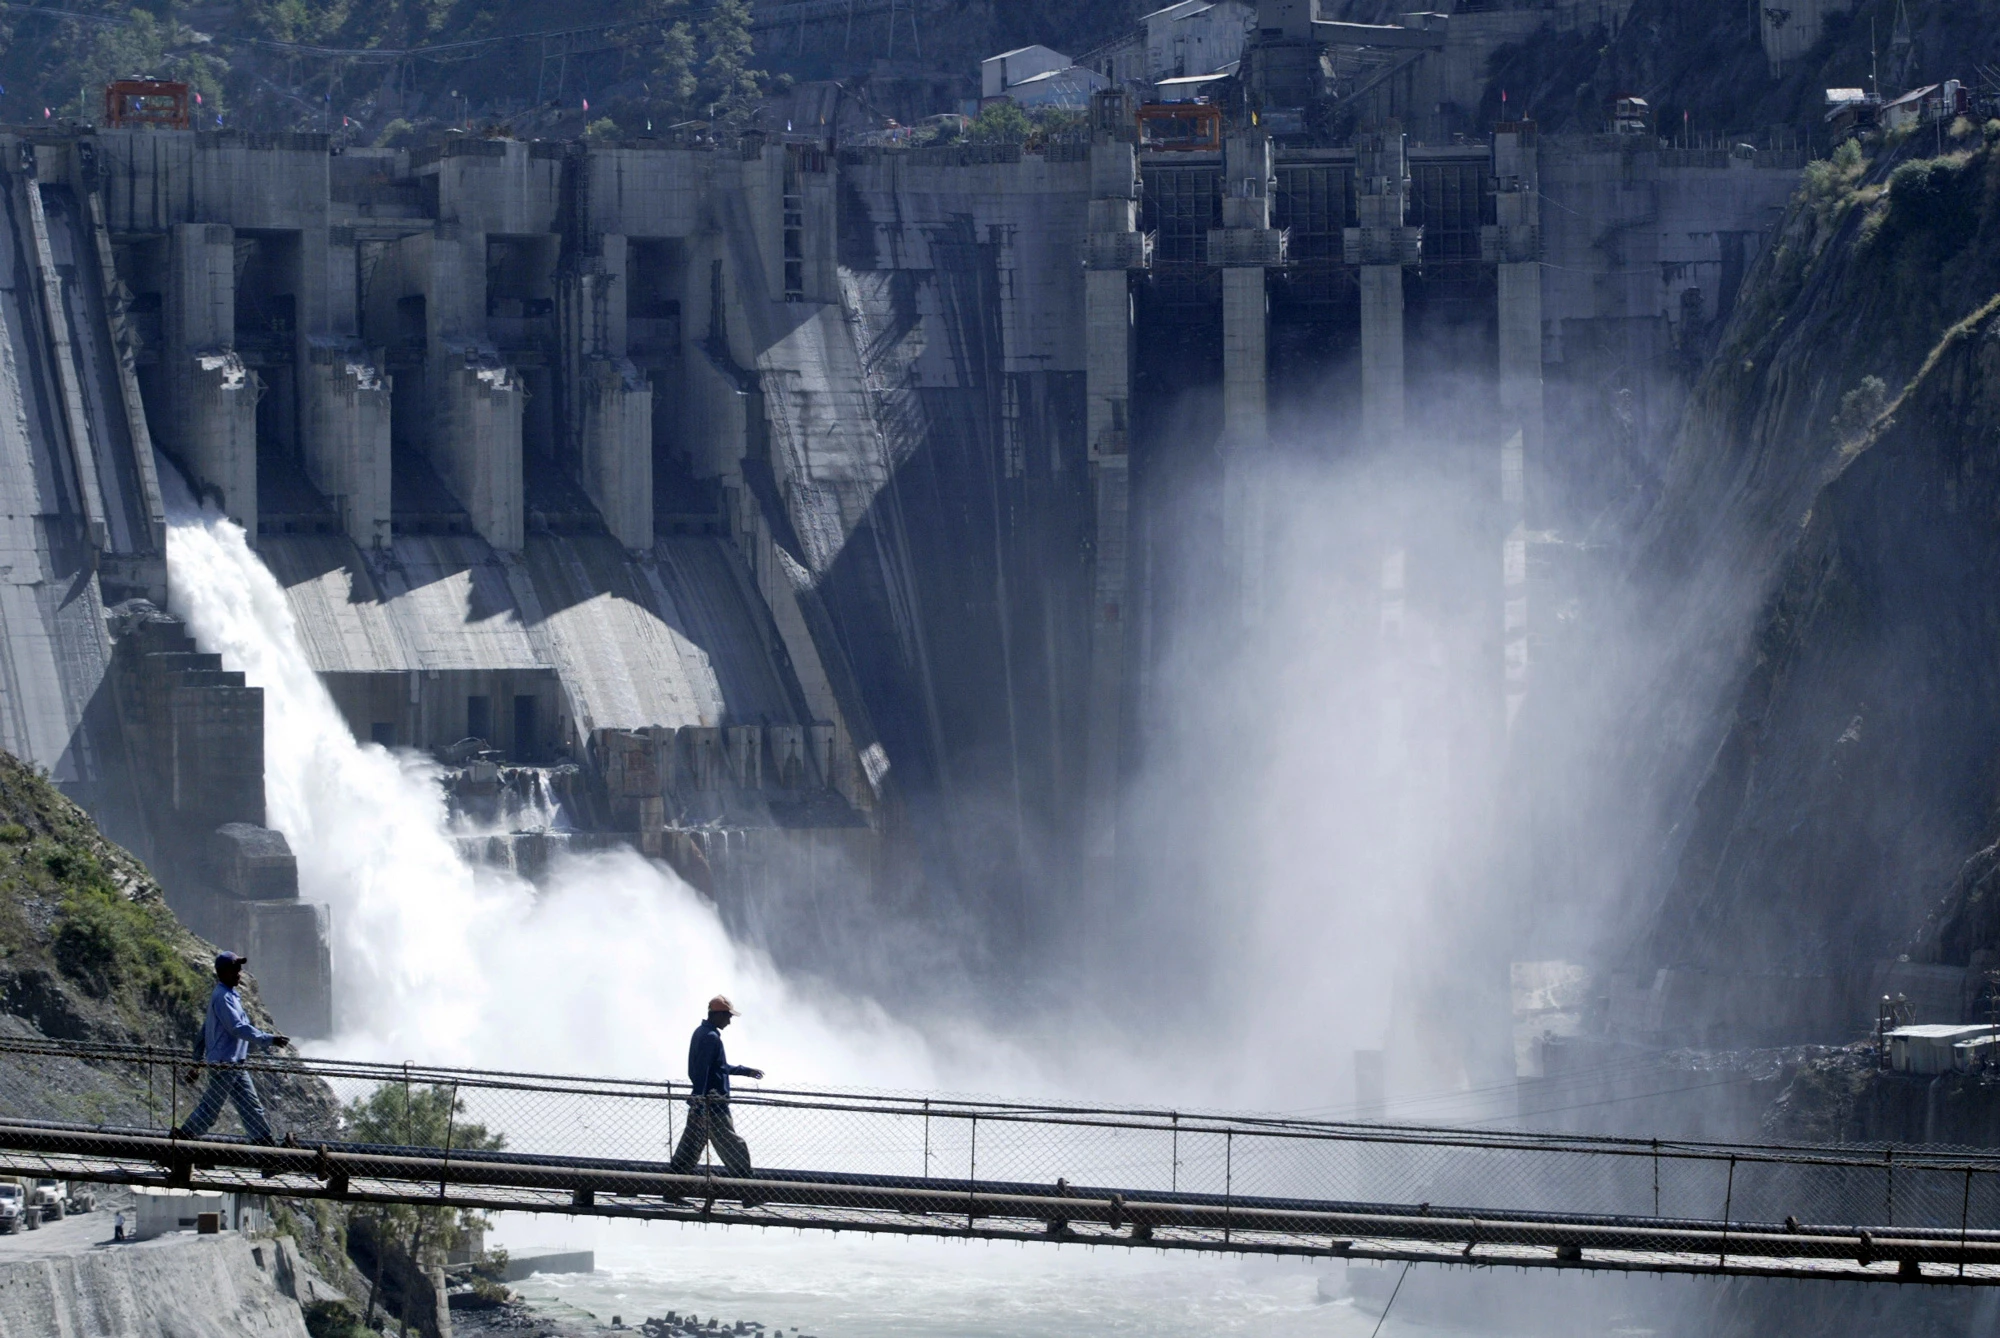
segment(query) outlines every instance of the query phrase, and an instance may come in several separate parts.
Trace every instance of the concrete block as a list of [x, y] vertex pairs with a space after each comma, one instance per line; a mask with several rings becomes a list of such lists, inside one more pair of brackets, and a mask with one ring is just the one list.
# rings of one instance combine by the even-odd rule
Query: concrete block
[[1094, 201], [1134, 201], [1140, 196], [1140, 181], [1135, 144], [1118, 141], [1101, 141], [1092, 144], [1090, 152], [1090, 191]]
[[231, 822], [218, 827], [210, 838], [211, 865], [218, 886], [229, 895], [245, 900], [262, 901], [296, 899], [298, 892], [297, 862], [284, 835], [276, 830], [243, 822]]
[[170, 348], [190, 349], [212, 346], [231, 346], [234, 342], [235, 282], [234, 229], [226, 225], [207, 223], [182, 223], [172, 227], [169, 282], [166, 306], [166, 337]]
[[497, 550], [518, 551], [524, 543], [524, 506], [522, 472], [522, 395], [519, 381], [490, 345], [446, 341], [430, 362], [430, 382], [435, 387], [429, 454], [441, 477], [470, 516], [475, 531]]
[[848, 780], [845, 753], [839, 748], [837, 727], [833, 723], [816, 721], [805, 727], [810, 754], [820, 784], [829, 789], [843, 792]]
[[[1351, 226], [1343, 229], [1343, 261], [1351, 265], [1383, 265], [1414, 266], [1421, 262], [1422, 228], [1394, 222], [1377, 225]], [[1395, 214], [1400, 219], [1400, 204]]]
[[587, 360], [578, 393], [582, 403], [581, 450], [582, 482], [613, 536], [628, 549], [637, 552], [650, 549], [653, 541], [652, 420], [652, 388], [628, 359], [601, 357]]
[[[159, 695], [162, 709], [148, 722], [158, 734], [152, 741], [164, 763], [171, 812], [199, 849], [201, 834], [233, 820], [262, 825], [265, 816], [262, 688], [243, 686], [240, 674], [229, 675], [214, 671], [189, 671], [169, 674]], [[236, 682], [201, 682], [203, 672]]]
[[1117, 199], [1093, 199], [1087, 205], [1088, 227], [1091, 232], [1130, 232], [1138, 227], [1138, 202], [1132, 199], [1121, 198]]
[[770, 764], [765, 776], [777, 789], [796, 790], [808, 787], [811, 772], [808, 763], [808, 746], [805, 727], [796, 725], [778, 724], [767, 727], [765, 732]]
[[332, 501], [351, 540], [362, 549], [387, 547], [391, 539], [391, 381], [358, 346], [347, 341], [314, 341], [302, 380], [304, 403], [302, 449], [306, 470], [313, 483]]
[[280, 1028], [298, 1038], [322, 1038], [333, 1034], [329, 907], [293, 900], [241, 901], [243, 951], [250, 959], [258, 993]]
[[1086, 240], [1084, 262], [1088, 270], [1121, 272], [1151, 268], [1155, 241], [1152, 234], [1133, 231], [1092, 232]]
[[177, 432], [180, 457], [202, 486], [218, 493], [225, 514], [245, 528], [254, 541], [257, 531], [256, 405], [262, 389], [261, 380], [232, 349], [210, 349], [195, 353], [181, 365], [182, 413]]
[[727, 788], [729, 769], [722, 729], [712, 727], [687, 725], [678, 731], [680, 786], [697, 791], [713, 791]]
[[1271, 198], [1264, 193], [1239, 197], [1233, 196], [1222, 199], [1222, 221], [1224, 229], [1260, 231], [1271, 227]]
[[729, 726], [724, 730], [730, 778], [739, 789], [756, 790], [762, 787], [763, 730], [761, 726], [749, 725]]
[[1208, 259], [1211, 264], [1229, 267], [1279, 267], [1285, 264], [1288, 252], [1288, 230], [1265, 227], [1230, 227], [1210, 230], [1208, 236]]
[[615, 801], [620, 798], [634, 799], [660, 795], [663, 791], [663, 779], [659, 763], [659, 742], [644, 731], [603, 730], [597, 735], [596, 747], [597, 759], [605, 774], [607, 790]]

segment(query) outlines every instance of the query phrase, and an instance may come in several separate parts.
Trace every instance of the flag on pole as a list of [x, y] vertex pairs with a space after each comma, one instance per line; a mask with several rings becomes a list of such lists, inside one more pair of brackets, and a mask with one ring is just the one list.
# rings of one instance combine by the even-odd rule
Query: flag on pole
[[586, 112], [588, 111], [590, 105], [586, 97], [582, 101], [582, 110]]

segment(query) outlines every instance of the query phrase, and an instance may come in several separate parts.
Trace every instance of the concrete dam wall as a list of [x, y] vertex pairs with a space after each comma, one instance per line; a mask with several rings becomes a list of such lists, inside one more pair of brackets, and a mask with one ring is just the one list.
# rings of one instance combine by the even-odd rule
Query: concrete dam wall
[[[1146, 669], [1170, 621], [1254, 619], [1260, 550], [1253, 464], [1311, 395], [1345, 434], [1390, 441], [1406, 431], [1406, 386], [1445, 372], [1489, 389], [1494, 477], [1552, 472], [1569, 438], [1544, 425], [1621, 411], [1641, 462], [1677, 411], [1677, 360], [1708, 336], [1797, 175], [1778, 155], [1680, 154], [1608, 137], [1538, 142], [1531, 126], [1428, 149], [1382, 135], [1349, 149], [1296, 150], [1245, 134], [1218, 152], [1142, 151], [1116, 122], [1087, 142], [883, 150], [751, 137], [724, 148], [657, 140], [568, 144], [454, 136], [423, 152], [334, 147], [322, 136], [144, 131], [0, 134], [6, 186], [0, 429], [8, 543], [0, 743], [44, 765], [160, 871], [183, 914], [211, 937], [262, 943], [300, 984], [271, 1006], [298, 1035], [333, 1026], [325, 913], [300, 903], [283, 838], [264, 829], [261, 695], [186, 638], [166, 607], [161, 459], [243, 527], [285, 590], [303, 645], [357, 738], [438, 756], [454, 794], [491, 794], [528, 769], [561, 796], [569, 824], [663, 857], [740, 919], [784, 940], [773, 892], [966, 909], [995, 953], [1044, 941], [1119, 881], [1119, 793], [1141, 747]], [[1221, 506], [1186, 527], [1163, 477], [1212, 477]], [[1492, 667], [1513, 698], [1527, 691], [1528, 627], [1508, 614], [1521, 654]], [[1510, 534], [1534, 531], [1533, 487], [1496, 497]], [[1193, 407], [1163, 417], [1161, 383]]]

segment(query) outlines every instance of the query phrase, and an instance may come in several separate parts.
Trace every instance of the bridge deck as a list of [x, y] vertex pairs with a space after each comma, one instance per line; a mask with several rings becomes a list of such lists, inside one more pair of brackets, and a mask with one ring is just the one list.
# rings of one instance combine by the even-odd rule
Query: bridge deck
[[322, 1198], [816, 1229], [1469, 1264], [1985, 1285], [2000, 1283], [2000, 1154], [1933, 1147], [1743, 1145], [1352, 1123], [1139, 1108], [1070, 1106], [860, 1092], [759, 1089], [736, 1094], [733, 1115], [757, 1162], [748, 1179], [705, 1164], [677, 1174], [668, 1159], [686, 1118], [687, 1085], [335, 1061], [254, 1061], [248, 1065], [290, 1146], [258, 1146], [232, 1136], [172, 1137], [196, 1093], [178, 1079], [186, 1058], [154, 1049], [0, 1040], [0, 1091], [76, 1091], [75, 1110], [0, 1100], [0, 1172]]

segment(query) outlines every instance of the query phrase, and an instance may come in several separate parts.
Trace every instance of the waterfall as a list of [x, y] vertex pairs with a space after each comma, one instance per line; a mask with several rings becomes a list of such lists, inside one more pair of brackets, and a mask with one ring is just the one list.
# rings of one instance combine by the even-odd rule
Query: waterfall
[[[539, 889], [506, 870], [473, 867], [459, 854], [438, 767], [425, 757], [357, 742], [307, 659], [286, 595], [235, 523], [194, 503], [184, 490], [169, 505], [168, 558], [172, 611], [186, 622], [200, 646], [264, 690], [267, 822], [286, 835], [297, 857], [301, 897], [330, 906], [337, 1034], [324, 1048], [341, 1055], [646, 1076], [682, 1076], [688, 1035], [711, 994], [727, 992], [747, 1016], [730, 1038], [733, 1058], [765, 1068], [776, 1082], [836, 1082], [883, 1087], [932, 1087], [937, 1071], [927, 1042], [875, 1003], [788, 985], [762, 953], [732, 940], [712, 909], [666, 868], [629, 850], [559, 854]], [[541, 776], [533, 792], [543, 826], [555, 825], [557, 802]]]

